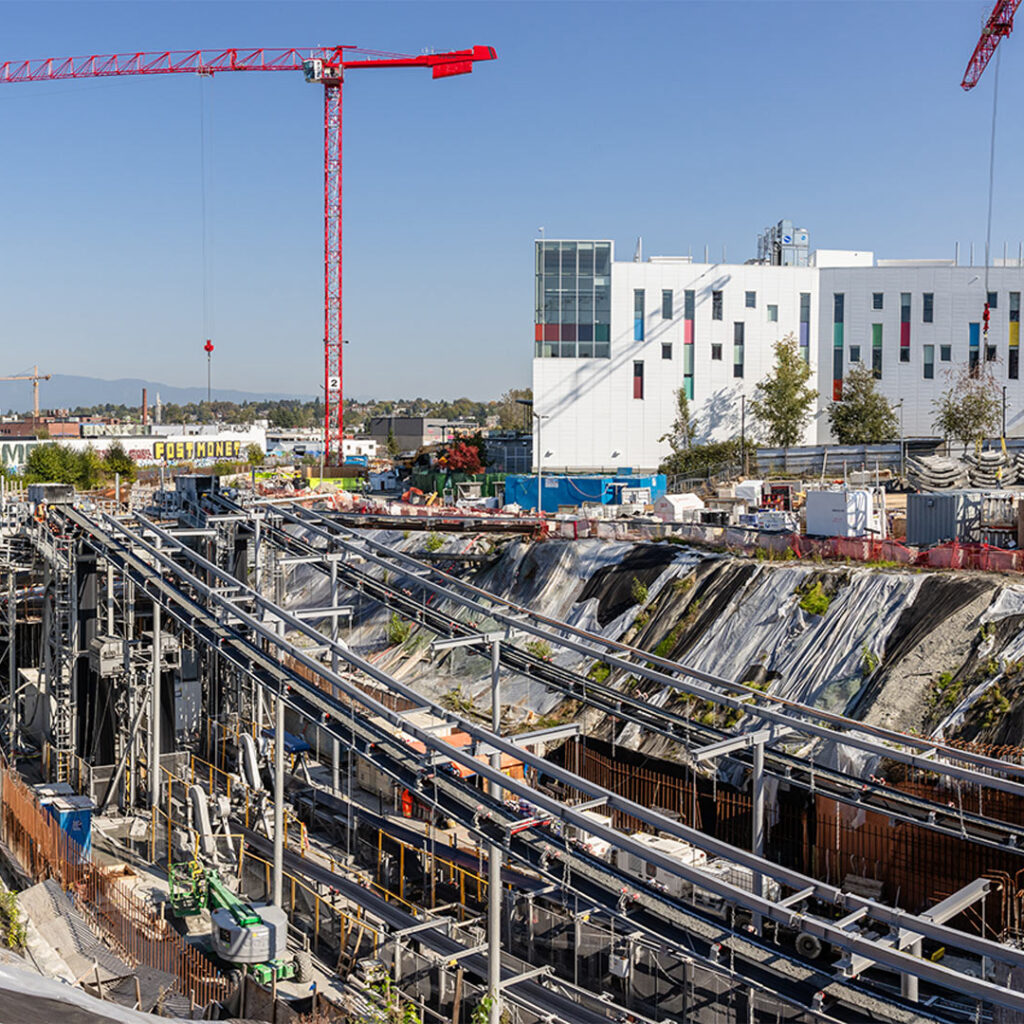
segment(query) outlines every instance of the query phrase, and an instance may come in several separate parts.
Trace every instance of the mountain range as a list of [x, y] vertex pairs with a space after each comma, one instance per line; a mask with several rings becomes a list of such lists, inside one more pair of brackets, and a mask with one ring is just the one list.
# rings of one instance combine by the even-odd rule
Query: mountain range
[[[157, 382], [133, 378], [111, 380], [82, 376], [55, 374], [49, 379], [40, 381], [40, 409], [72, 409], [76, 407], [108, 404], [134, 406], [140, 406], [142, 389], [146, 387], [150, 409], [154, 406], [158, 392], [163, 403], [183, 404], [204, 401], [207, 394], [206, 387], [177, 387]], [[32, 407], [31, 381], [0, 382], [0, 410], [30, 411]], [[291, 393], [252, 393], [243, 391], [213, 388], [213, 400], [236, 402], [294, 399], [310, 402], [314, 396]]]

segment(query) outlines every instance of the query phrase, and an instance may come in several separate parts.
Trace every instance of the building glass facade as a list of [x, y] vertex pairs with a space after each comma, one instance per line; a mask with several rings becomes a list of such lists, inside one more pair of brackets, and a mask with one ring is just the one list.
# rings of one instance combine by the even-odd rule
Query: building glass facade
[[612, 245], [606, 241], [545, 241], [536, 242], [535, 329], [535, 356], [549, 358], [610, 358], [611, 276]]

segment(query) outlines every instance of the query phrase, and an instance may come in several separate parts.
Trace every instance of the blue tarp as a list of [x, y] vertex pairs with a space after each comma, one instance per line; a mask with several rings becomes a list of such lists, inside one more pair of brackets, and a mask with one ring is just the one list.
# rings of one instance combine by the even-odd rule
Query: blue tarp
[[[556, 513], [559, 506], [578, 506], [584, 503], [618, 504], [623, 488], [650, 488], [652, 502], [666, 493], [666, 478], [664, 474], [645, 476], [629, 475], [607, 476], [571, 476], [551, 474], [544, 474], [542, 478], [542, 503], [544, 512]], [[505, 480], [505, 503], [514, 503], [524, 508], [535, 508], [537, 503], [537, 476], [508, 475]]]

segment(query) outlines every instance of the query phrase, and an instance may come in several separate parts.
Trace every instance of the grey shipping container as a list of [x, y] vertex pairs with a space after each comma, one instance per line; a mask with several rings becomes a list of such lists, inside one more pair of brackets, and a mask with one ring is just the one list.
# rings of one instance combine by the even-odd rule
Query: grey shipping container
[[927, 547], [956, 540], [963, 543], [975, 543], [981, 541], [981, 517], [986, 492], [970, 490], [907, 494], [906, 543], [915, 547]]

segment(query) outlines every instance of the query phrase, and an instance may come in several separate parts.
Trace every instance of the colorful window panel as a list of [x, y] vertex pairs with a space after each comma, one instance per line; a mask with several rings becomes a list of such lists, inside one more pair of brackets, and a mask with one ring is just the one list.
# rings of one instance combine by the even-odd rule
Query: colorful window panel
[[833, 338], [833, 401], [840, 401], [842, 396], [845, 302], [845, 295], [841, 293], [834, 293]]
[[900, 362], [909, 362], [910, 354], [910, 327], [911, 305], [911, 293], [901, 293], [900, 348]]
[[882, 379], [883, 365], [882, 359], [883, 353], [883, 324], [872, 324], [872, 372], [875, 379]]
[[[799, 346], [806, 362], [809, 363], [810, 341], [809, 337], [810, 321], [810, 293], [800, 293], [799, 332]], [[776, 311], [775, 319], [777, 320], [777, 306]]]
[[644, 399], [644, 365], [643, 361], [634, 361], [633, 368], [633, 399]]
[[634, 341], [644, 341], [644, 325], [645, 291], [642, 289], [634, 289]]
[[969, 323], [969, 369], [972, 374], [977, 374], [979, 370], [980, 360], [980, 323], [977, 322], [973, 323]]
[[684, 295], [684, 346], [683, 353], [684, 387], [687, 398], [692, 400], [694, 396], [694, 334], [695, 312], [695, 290], [685, 290]]
[[1008, 350], [1008, 378], [1014, 380], [1019, 379], [1019, 353], [1020, 331], [1020, 292], [1009, 292], [1009, 327]]

